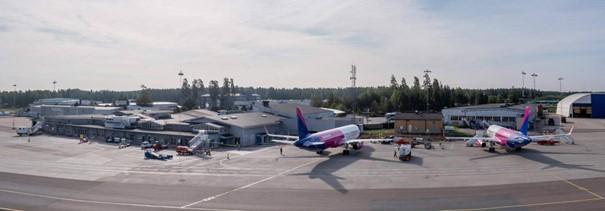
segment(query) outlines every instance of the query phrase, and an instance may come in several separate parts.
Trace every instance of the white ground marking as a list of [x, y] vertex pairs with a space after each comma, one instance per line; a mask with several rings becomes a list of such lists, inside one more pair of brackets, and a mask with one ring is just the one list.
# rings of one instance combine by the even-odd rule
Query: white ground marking
[[295, 170], [311, 164], [324, 159], [315, 159], [310, 161], [281, 172], [272, 176], [259, 180], [243, 186], [230, 190], [226, 192], [211, 196], [195, 202], [183, 206], [180, 208], [187, 208], [194, 205], [201, 203], [210, 201], [215, 199], [229, 194], [235, 192], [246, 189], [261, 183], [271, 180], [275, 178], [283, 175]]
[[156, 205], [144, 204], [131, 203], [117, 202], [112, 202], [100, 201], [90, 200], [78, 199], [63, 197], [54, 196], [42, 194], [37, 194], [10, 190], [0, 189], [0, 192], [22, 195], [40, 198], [53, 199], [57, 200], [74, 202], [85, 203], [97, 204], [114, 205], [123, 206], [140, 207], [155, 208], [174, 209], [193, 210], [216, 211], [235, 211], [237, 210], [222, 209], [200, 208], [189, 208], [173, 206]]
[[22, 210], [14, 209], [2, 207], [0, 207], [0, 210], [5, 211], [24, 211]]

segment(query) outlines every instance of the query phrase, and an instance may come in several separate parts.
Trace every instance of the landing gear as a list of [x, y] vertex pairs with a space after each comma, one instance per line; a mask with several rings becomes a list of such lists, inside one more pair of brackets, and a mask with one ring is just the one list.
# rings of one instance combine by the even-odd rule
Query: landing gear
[[495, 147], [493, 142], [490, 142], [488, 152], [493, 153], [495, 152]]
[[345, 155], [349, 155], [350, 154], [350, 150], [346, 149], [344, 149], [342, 154]]
[[428, 142], [424, 144], [424, 148], [428, 150], [433, 149], [433, 147], [431, 143]]
[[402, 157], [400, 157], [400, 160], [403, 161], [410, 161], [412, 156], [411, 153]]
[[349, 146], [350, 148], [349, 144], [345, 144], [344, 149], [342, 155], [349, 155], [350, 153]]

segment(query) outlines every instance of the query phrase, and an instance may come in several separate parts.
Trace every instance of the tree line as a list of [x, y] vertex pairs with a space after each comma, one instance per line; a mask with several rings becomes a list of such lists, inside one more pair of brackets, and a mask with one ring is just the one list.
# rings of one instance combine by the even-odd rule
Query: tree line
[[324, 88], [288, 89], [258, 88], [254, 89], [248, 88], [248, 92], [254, 92], [271, 99], [310, 99], [313, 106], [333, 108], [349, 112], [364, 113], [371, 115], [377, 115], [397, 111], [401, 112], [430, 111], [439, 111], [444, 108], [492, 103], [502, 103], [519, 104], [531, 99], [560, 99], [560, 93], [517, 88], [479, 89], [473, 89], [453, 88], [442, 83], [437, 79], [432, 79], [426, 74], [420, 78], [413, 76], [411, 86], [403, 76], [399, 81], [393, 74], [387, 86], [350, 88]]
[[[338, 88], [305, 88], [243, 87], [237, 86], [232, 78], [223, 78], [222, 83], [217, 80], [210, 80], [206, 85], [202, 79], [183, 79], [181, 87], [173, 89], [153, 89], [142, 85], [141, 90], [131, 91], [125, 91], [66, 89], [56, 91], [44, 90], [7, 91], [0, 92], [0, 105], [5, 108], [24, 107], [38, 99], [47, 98], [73, 98], [100, 101], [110, 103], [116, 100], [135, 99], [142, 105], [147, 105], [153, 101], [166, 101], [177, 102], [182, 106], [182, 110], [188, 110], [196, 108], [208, 108], [213, 110], [226, 109], [234, 109], [233, 100], [230, 96], [237, 93], [244, 94], [258, 94], [264, 99], [274, 99], [278, 100], [287, 99], [309, 100], [313, 106], [333, 108], [349, 112], [366, 113], [376, 115], [394, 111], [408, 112], [430, 110], [437, 111], [447, 107], [451, 107], [492, 103], [505, 103], [516, 104], [524, 102], [529, 99], [560, 99], [560, 93], [518, 88], [474, 89], [453, 88], [442, 83], [437, 79], [426, 74], [421, 77], [413, 77], [410, 85], [405, 77], [399, 79], [392, 75], [387, 85], [374, 87]], [[206, 94], [208, 101], [202, 102], [200, 96]]]

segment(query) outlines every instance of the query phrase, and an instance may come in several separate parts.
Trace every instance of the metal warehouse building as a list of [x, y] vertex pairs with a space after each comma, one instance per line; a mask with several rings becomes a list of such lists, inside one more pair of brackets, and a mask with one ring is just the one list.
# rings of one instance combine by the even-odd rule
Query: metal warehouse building
[[567, 117], [573, 117], [596, 118], [605, 118], [605, 93], [576, 93], [568, 96], [561, 100], [557, 105], [556, 113], [562, 116]]
[[[524, 107], [527, 105], [516, 105], [512, 106], [505, 104], [486, 104], [484, 105], [469, 106], [463, 107], [448, 108], [442, 110], [443, 120], [446, 125], [454, 125], [461, 126], [466, 124], [488, 126], [485, 124], [496, 124], [505, 127], [517, 129], [520, 128], [521, 122], [524, 112]], [[533, 126], [535, 118], [536, 120], [538, 107], [534, 104], [527, 104], [531, 108], [529, 120], [531, 129]]]

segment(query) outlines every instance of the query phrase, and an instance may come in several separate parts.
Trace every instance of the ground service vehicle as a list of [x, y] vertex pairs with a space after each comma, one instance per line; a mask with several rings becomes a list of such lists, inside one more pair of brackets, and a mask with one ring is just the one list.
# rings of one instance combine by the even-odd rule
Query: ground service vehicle
[[166, 155], [153, 152], [149, 150], [148, 150], [144, 152], [145, 158], [145, 159], [149, 159], [164, 160], [172, 159], [174, 157], [171, 155]]
[[184, 146], [177, 146], [176, 149], [177, 154], [182, 156], [183, 155], [193, 155], [193, 152], [191, 148]]
[[407, 161], [411, 160], [412, 156], [411, 149], [411, 145], [407, 144], [403, 144], [405, 145], [399, 145], [398, 150], [398, 158], [402, 161]]

